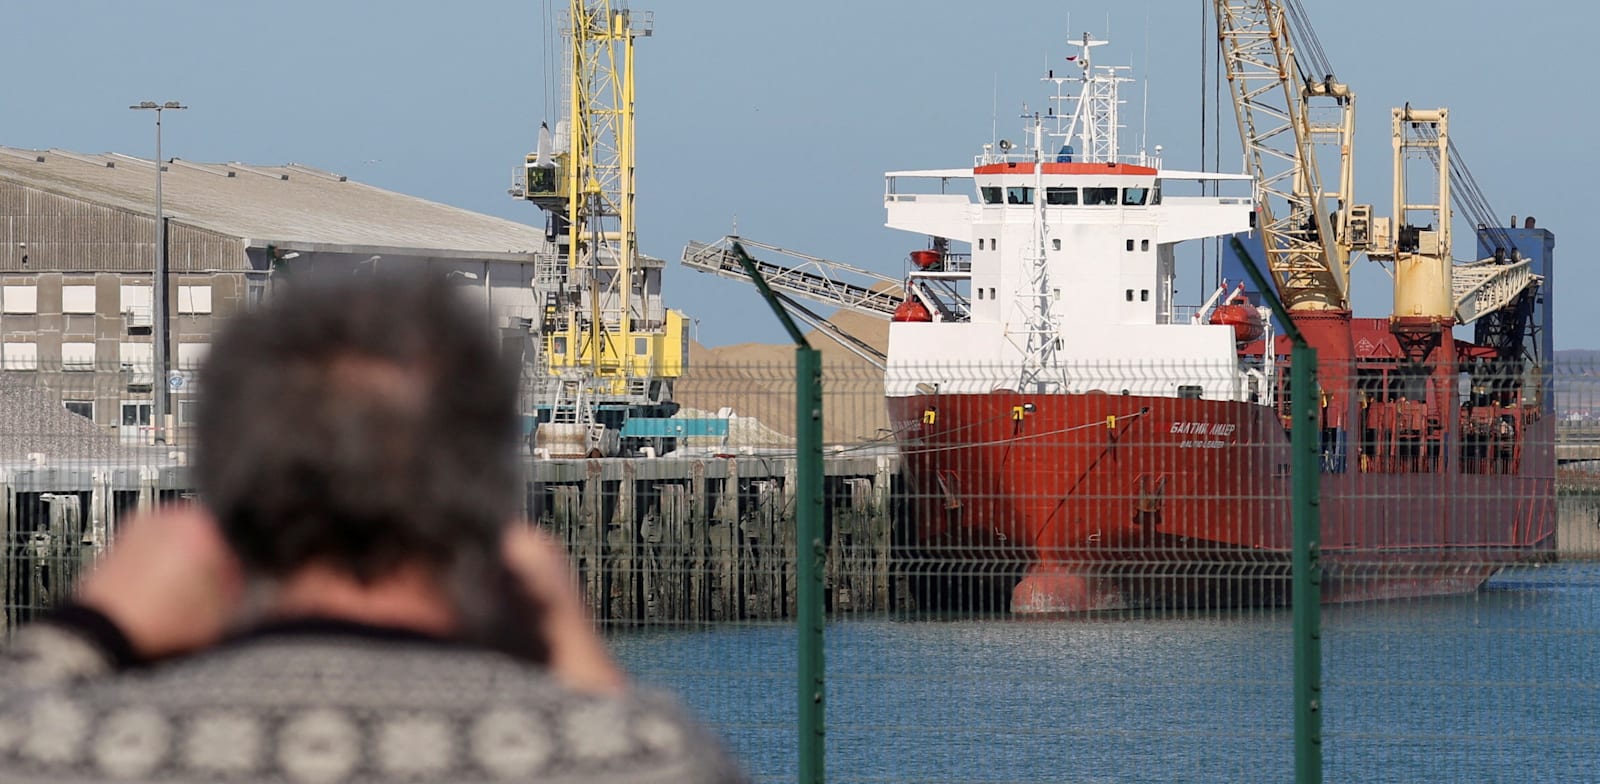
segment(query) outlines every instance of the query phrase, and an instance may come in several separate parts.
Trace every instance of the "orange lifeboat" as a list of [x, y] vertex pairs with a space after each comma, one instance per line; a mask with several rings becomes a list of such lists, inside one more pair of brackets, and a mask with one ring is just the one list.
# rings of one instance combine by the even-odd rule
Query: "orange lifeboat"
[[913, 298], [908, 298], [897, 307], [892, 317], [892, 322], [929, 322], [933, 320], [932, 315], [928, 308], [919, 301]]
[[1242, 293], [1233, 295], [1227, 304], [1220, 305], [1214, 309], [1209, 319], [1209, 324], [1230, 326], [1234, 329], [1236, 342], [1243, 344], [1260, 339], [1264, 334], [1264, 322], [1256, 308], [1250, 305]]
[[940, 251], [931, 249], [923, 249], [910, 251], [910, 258], [917, 268], [924, 270], [931, 269], [939, 265], [942, 259], [942, 254]]

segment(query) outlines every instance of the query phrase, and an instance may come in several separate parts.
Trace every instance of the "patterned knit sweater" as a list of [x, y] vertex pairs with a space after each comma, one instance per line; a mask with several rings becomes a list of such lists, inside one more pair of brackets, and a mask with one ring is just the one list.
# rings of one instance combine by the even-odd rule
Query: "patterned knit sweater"
[[70, 608], [51, 620], [20, 629], [0, 656], [0, 782], [11, 784], [106, 782], [329, 784], [340, 782], [726, 782], [745, 780], [720, 743], [663, 698], [636, 693], [621, 697], [588, 696], [568, 691], [539, 669], [498, 653], [395, 630], [326, 621], [263, 629], [202, 654], [147, 667], [133, 667], [126, 641], [105, 618], [83, 608]]

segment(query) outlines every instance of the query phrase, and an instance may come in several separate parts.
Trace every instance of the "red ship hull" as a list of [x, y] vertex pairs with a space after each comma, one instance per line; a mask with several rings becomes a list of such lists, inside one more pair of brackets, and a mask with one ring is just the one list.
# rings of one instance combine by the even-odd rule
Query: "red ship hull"
[[[1291, 535], [1288, 433], [1273, 409], [1251, 403], [1096, 394], [1032, 395], [997, 392], [977, 395], [914, 395], [887, 400], [914, 506], [912, 539], [924, 559], [946, 563], [983, 563], [1015, 566], [1010, 605], [1013, 612], [1048, 613], [1122, 608], [1273, 605], [1287, 602]], [[1471, 591], [1508, 562], [1547, 560], [1554, 547], [1554, 466], [1549, 418], [1532, 417], [1520, 427], [1516, 449], [1463, 449], [1443, 461], [1417, 456], [1368, 460], [1358, 448], [1322, 473], [1323, 601], [1355, 601]]]

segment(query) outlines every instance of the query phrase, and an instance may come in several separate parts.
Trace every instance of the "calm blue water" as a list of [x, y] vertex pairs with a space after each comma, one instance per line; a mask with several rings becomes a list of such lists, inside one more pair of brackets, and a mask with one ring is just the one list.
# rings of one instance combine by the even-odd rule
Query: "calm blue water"
[[[1261, 610], [1058, 619], [879, 618], [831, 622], [827, 629], [829, 778], [833, 781], [1078, 781], [1082, 782], [1287, 781], [1292, 779], [1290, 616], [1286, 610]], [[1326, 781], [1445, 782], [1600, 781], [1600, 564], [1566, 564], [1504, 573], [1475, 595], [1324, 608]], [[672, 690], [721, 732], [757, 777], [794, 780], [794, 633], [788, 626], [751, 624], [688, 630], [627, 630], [611, 638], [626, 664], [642, 681]]]

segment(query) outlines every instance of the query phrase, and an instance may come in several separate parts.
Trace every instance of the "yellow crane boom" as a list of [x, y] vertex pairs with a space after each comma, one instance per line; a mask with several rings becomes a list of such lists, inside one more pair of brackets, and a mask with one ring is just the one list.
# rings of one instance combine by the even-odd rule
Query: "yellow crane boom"
[[[1353, 134], [1354, 94], [1330, 75], [1303, 76], [1284, 6], [1273, 0], [1215, 0], [1213, 10], [1247, 165], [1258, 181], [1258, 228], [1263, 232], [1269, 269], [1287, 309], [1349, 311], [1348, 283], [1351, 247], [1359, 247], [1365, 226], [1349, 227], [1353, 164], [1350, 143]], [[1315, 148], [1320, 141], [1338, 145], [1340, 156], [1340, 174], [1336, 187], [1325, 190]], [[1317, 122], [1313, 115], [1312, 99], [1333, 105], [1335, 120]]]

